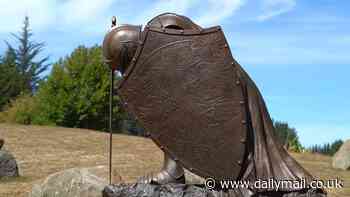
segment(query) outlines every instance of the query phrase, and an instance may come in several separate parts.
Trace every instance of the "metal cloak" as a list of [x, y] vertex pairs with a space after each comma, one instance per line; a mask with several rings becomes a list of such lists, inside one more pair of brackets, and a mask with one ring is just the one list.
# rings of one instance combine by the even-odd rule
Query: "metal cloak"
[[131, 63], [118, 87], [118, 91], [127, 111], [133, 114], [143, 125], [157, 145], [186, 168], [203, 177], [212, 177], [218, 179], [238, 179], [242, 174], [242, 166], [246, 155], [247, 119], [246, 102], [244, 92], [240, 83], [240, 70], [232, 57], [225, 37], [220, 27], [215, 27], [204, 29], [181, 30], [151, 27], [146, 27], [142, 34], [141, 43]]
[[[118, 88], [119, 94], [127, 111], [135, 116], [149, 133], [154, 142], [165, 152], [191, 171], [203, 177], [211, 177], [219, 180], [226, 179], [249, 180], [251, 184], [258, 180], [300, 180], [304, 179], [307, 185], [314, 178], [293, 159], [274, 137], [273, 124], [266, 107], [264, 100], [255, 84], [244, 70], [233, 58], [224, 35], [220, 27], [204, 29], [181, 30], [151, 27], [147, 27], [142, 33], [138, 49]], [[252, 185], [248, 187], [254, 192], [267, 192], [277, 188], [257, 188]], [[247, 189], [232, 190], [239, 196], [246, 196]], [[278, 190], [289, 192], [299, 189], [289, 186]]]

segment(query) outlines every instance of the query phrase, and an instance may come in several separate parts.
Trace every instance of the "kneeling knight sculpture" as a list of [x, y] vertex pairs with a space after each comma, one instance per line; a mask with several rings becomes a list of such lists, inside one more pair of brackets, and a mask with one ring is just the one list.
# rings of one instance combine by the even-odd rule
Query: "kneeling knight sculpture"
[[[122, 101], [122, 106], [138, 120], [149, 134], [150, 138], [163, 150], [165, 157], [163, 169], [159, 172], [142, 177], [139, 181], [145, 183], [185, 183], [184, 168], [202, 177], [210, 177], [216, 180], [244, 180], [252, 182], [259, 180], [267, 180], [272, 179], [276, 181], [290, 180], [295, 181], [305, 180], [307, 186], [314, 178], [293, 159], [278, 141], [273, 137], [274, 128], [263, 98], [254, 82], [232, 56], [228, 43], [220, 26], [202, 28], [186, 17], [171, 13], [166, 13], [155, 17], [142, 30], [141, 26], [123, 25], [113, 27], [106, 35], [103, 44], [103, 53], [106, 61], [112, 69], [120, 71], [123, 76], [116, 89]], [[273, 188], [256, 188], [253, 184], [246, 188], [235, 189], [235, 196], [325, 196], [325, 191], [306, 188], [284, 187], [277, 190]]]

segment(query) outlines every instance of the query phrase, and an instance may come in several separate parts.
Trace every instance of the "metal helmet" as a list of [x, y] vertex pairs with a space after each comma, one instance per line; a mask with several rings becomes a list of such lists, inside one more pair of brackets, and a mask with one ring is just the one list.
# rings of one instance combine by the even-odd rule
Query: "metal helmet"
[[112, 28], [106, 35], [103, 42], [103, 55], [106, 63], [110, 65], [113, 70], [117, 70], [123, 73], [129, 65], [135, 53], [138, 46], [139, 37], [141, 32], [141, 26], [130, 25], [126, 25], [114, 26], [116, 21], [112, 20]]
[[196, 30], [202, 30], [202, 28], [190, 19], [184, 16], [173, 13], [164, 13], [157, 16], [150, 20], [147, 24], [147, 26], [157, 28], [163, 28], [185, 30], [187, 29], [188, 31], [189, 29]]

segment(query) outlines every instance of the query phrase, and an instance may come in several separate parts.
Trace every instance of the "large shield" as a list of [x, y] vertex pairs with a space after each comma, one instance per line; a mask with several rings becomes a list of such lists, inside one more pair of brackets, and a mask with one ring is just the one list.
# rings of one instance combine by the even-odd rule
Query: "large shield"
[[202, 30], [185, 30], [161, 29], [146, 27], [141, 38], [141, 43], [132, 62], [118, 88], [118, 92], [128, 112], [133, 114], [150, 134], [157, 145], [186, 168], [203, 177], [211, 177], [217, 179], [236, 179], [240, 175], [245, 154], [245, 140], [247, 133], [247, 120], [244, 96], [244, 91], [241, 86], [238, 65], [233, 59], [225, 37], [219, 26]]

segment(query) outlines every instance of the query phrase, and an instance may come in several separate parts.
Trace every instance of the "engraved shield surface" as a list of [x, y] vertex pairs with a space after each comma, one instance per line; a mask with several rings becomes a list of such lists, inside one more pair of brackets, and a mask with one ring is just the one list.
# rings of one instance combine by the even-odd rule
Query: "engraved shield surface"
[[146, 28], [143, 33], [140, 45], [132, 62], [118, 88], [118, 92], [127, 111], [135, 116], [149, 133], [157, 145], [186, 168], [203, 177], [212, 177], [218, 179], [235, 179], [240, 175], [242, 162], [244, 162], [245, 148], [244, 141], [247, 135], [246, 114], [244, 95], [244, 91], [240, 85], [238, 67], [233, 58], [220, 26], [202, 30], [182, 30]]

